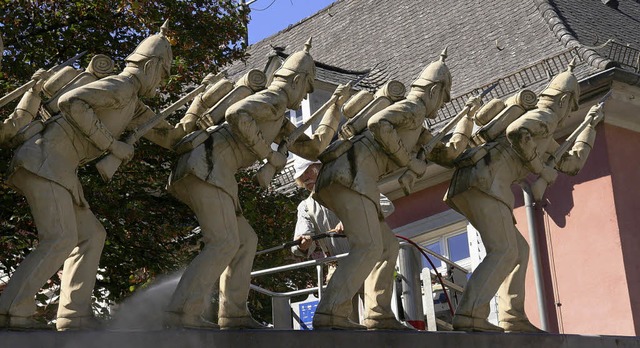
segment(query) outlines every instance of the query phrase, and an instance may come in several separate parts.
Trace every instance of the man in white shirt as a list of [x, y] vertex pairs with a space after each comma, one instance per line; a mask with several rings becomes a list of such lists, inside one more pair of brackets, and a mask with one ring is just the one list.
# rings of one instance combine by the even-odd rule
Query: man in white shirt
[[[297, 256], [317, 259], [329, 256], [333, 256], [349, 252], [349, 245], [346, 238], [323, 238], [313, 241], [312, 236], [323, 233], [332, 232], [342, 233], [343, 229], [342, 224], [336, 215], [330, 210], [320, 204], [310, 195], [298, 205], [297, 212], [297, 219], [294, 236], [294, 240], [304, 239], [300, 244], [291, 248], [292, 253]], [[318, 161], [313, 162], [296, 156], [294, 163], [294, 179], [297, 185], [306, 189], [311, 192], [315, 184], [316, 179], [322, 164]], [[392, 202], [385, 196], [380, 194], [380, 202], [383, 214], [386, 218], [394, 212], [395, 208]], [[329, 273], [330, 275], [335, 268], [330, 267]]]

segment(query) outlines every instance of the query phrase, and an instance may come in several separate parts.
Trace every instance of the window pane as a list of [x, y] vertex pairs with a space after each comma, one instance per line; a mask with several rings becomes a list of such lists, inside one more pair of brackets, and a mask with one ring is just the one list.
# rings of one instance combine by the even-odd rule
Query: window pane
[[[424, 245], [423, 245], [425, 248], [442, 255], [442, 247], [440, 241], [439, 241]], [[435, 266], [437, 268], [441, 266], [441, 261], [435, 257], [428, 254], [427, 254]], [[422, 260], [423, 267], [426, 267], [430, 269], [433, 269], [427, 260], [426, 260], [423, 255]]]
[[469, 245], [468, 240], [467, 233], [463, 233], [447, 238], [447, 244], [449, 252], [449, 257], [452, 261], [456, 262], [470, 257]]
[[302, 124], [303, 122], [303, 115], [302, 108], [297, 109], [299, 110], [289, 110], [290, 119], [292, 123], [296, 126], [298, 126]]

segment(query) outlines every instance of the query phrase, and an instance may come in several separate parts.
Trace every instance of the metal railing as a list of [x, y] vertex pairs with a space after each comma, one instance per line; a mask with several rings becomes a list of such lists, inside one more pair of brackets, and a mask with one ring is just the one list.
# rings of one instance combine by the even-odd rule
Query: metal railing
[[600, 49], [600, 53], [613, 61], [619, 64], [621, 67], [629, 69], [637, 73], [640, 72], [640, 50], [629, 46], [620, 44], [614, 41], [609, 41], [606, 46], [609, 48]]
[[[441, 109], [438, 111], [438, 115], [435, 119], [427, 120], [426, 123], [427, 127], [431, 127], [447, 121], [455, 116], [458, 112], [464, 108], [465, 104], [470, 97], [477, 95], [490, 86], [497, 84], [496, 88], [491, 91], [486, 97], [486, 100], [508, 97], [524, 88], [537, 85], [551, 80], [552, 77], [565, 70], [572, 58], [578, 54], [575, 49], [570, 49], [548, 58], [542, 60], [525, 67], [511, 74], [476, 88], [454, 98]], [[578, 66], [586, 63], [578, 62]]]
[[[440, 282], [435, 272], [421, 266], [421, 258], [414, 247], [406, 243], [400, 242], [401, 249], [397, 264], [399, 269], [396, 280], [400, 283], [400, 290], [395, 295], [400, 297], [401, 307], [397, 309], [401, 319], [408, 322], [421, 321], [426, 323], [426, 330], [435, 331], [439, 328], [443, 330], [451, 330], [450, 319], [442, 312], [449, 312], [449, 308], [445, 305], [438, 306], [434, 303], [433, 294], [445, 291], [449, 294], [461, 294], [464, 290], [468, 270], [443, 256], [420, 246], [422, 251], [440, 260], [446, 265], [447, 273], [442, 279], [441, 285], [435, 286], [431, 284]], [[252, 278], [280, 273], [308, 267], [316, 267], [316, 286], [308, 288], [283, 292], [272, 291], [253, 284], [249, 285], [252, 290], [271, 297], [273, 322], [274, 328], [283, 329], [292, 329], [294, 319], [300, 322], [300, 318], [294, 317], [291, 307], [291, 298], [299, 295], [316, 294], [318, 299], [322, 297], [324, 278], [323, 265], [346, 257], [349, 253], [319, 259], [306, 261], [255, 271], [251, 273]]]
[[293, 317], [290, 305], [290, 299], [295, 296], [316, 293], [319, 300], [322, 295], [324, 279], [324, 273], [322, 268], [323, 264], [341, 259], [349, 255], [347, 253], [328, 257], [320, 259], [305, 261], [287, 265], [261, 270], [255, 271], [251, 273], [252, 278], [267, 275], [294, 270], [309, 267], [316, 266], [317, 286], [303, 289], [286, 292], [275, 292], [265, 289], [254, 284], [250, 284], [250, 289], [271, 297], [272, 303], [272, 315], [274, 328], [281, 329], [291, 329]]
[[[493, 84], [499, 84], [494, 90], [490, 92], [487, 98], [505, 98], [524, 88], [535, 86], [552, 79], [552, 77], [565, 70], [572, 58], [579, 55], [577, 49], [573, 48], [532, 64], [497, 80], [478, 87], [454, 98], [441, 109], [435, 119], [427, 121], [427, 126], [431, 127], [447, 121], [456, 115], [458, 111], [463, 109], [467, 100]], [[610, 39], [603, 45], [595, 49], [598, 53], [614, 62], [621, 67], [639, 73], [640, 69], [640, 50], [627, 45], [620, 44]], [[579, 61], [577, 67], [587, 63]]]

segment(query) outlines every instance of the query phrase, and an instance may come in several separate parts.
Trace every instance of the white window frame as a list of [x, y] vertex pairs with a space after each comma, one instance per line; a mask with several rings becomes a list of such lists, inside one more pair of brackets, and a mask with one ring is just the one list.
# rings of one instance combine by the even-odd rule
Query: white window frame
[[[462, 215], [451, 209], [446, 211], [408, 224], [394, 229], [394, 233], [404, 236], [421, 245], [425, 245], [439, 240], [443, 243], [442, 246], [445, 253], [443, 256], [448, 257], [448, 246], [446, 243], [446, 238], [467, 232], [468, 221]], [[472, 265], [471, 256], [458, 262], [459, 265], [470, 271]], [[442, 273], [446, 270], [446, 264], [442, 263], [441, 267], [437, 270]]]
[[[432, 234], [426, 234], [414, 240], [419, 244], [426, 248], [427, 245], [437, 242], [441, 242], [441, 255], [449, 259], [451, 259], [447, 240], [452, 237], [464, 234], [467, 235], [467, 248], [469, 248], [468, 241], [468, 235], [467, 224], [458, 223], [454, 225], [458, 227], [454, 232], [446, 232], [450, 229], [444, 229], [440, 231], [436, 231]], [[458, 261], [452, 260], [454, 262], [470, 272], [472, 267], [471, 256], [471, 252], [469, 249], [469, 256], [466, 258]], [[441, 266], [436, 269], [441, 273], [446, 272], [446, 264], [441, 263]], [[431, 260], [435, 263], [435, 260]]]

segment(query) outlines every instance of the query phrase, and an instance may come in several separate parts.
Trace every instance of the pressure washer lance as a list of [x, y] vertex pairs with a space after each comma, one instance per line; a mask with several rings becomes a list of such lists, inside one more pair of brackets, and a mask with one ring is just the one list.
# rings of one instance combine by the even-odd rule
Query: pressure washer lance
[[[297, 239], [299, 240], [290, 241], [278, 246], [256, 252], [256, 255], [266, 254], [267, 253], [292, 247], [293, 246], [299, 245], [302, 243], [302, 239]], [[313, 241], [325, 238], [346, 238], [346, 235], [336, 232], [325, 232], [327, 233], [322, 233], [311, 236], [311, 240]]]

